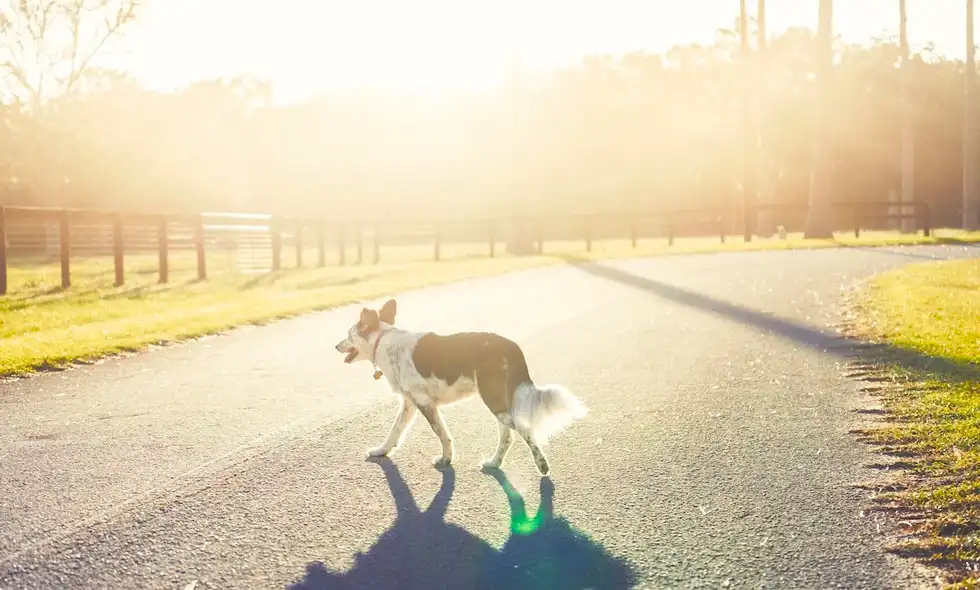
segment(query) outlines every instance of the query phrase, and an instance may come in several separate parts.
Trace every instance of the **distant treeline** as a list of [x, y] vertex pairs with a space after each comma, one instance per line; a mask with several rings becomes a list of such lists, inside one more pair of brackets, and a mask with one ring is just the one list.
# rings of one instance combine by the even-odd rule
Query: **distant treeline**
[[[272, 88], [252, 79], [200, 82], [172, 95], [147, 91], [125, 76], [92, 69], [83, 85], [35, 117], [26, 109], [7, 107], [0, 130], [0, 153], [6, 154], [2, 203], [161, 210], [243, 210], [336, 216], [419, 217], [430, 215], [494, 215], [512, 212], [515, 194], [523, 212], [606, 212], [731, 206], [740, 193], [742, 113], [739, 100], [743, 78], [737, 60], [738, 38], [721, 32], [713, 45], [678, 46], [661, 55], [637, 53], [622, 57], [592, 56], [564, 69], [526, 79], [520, 88], [425, 98], [352, 91], [331, 93], [293, 106], [272, 106]], [[835, 199], [884, 200], [899, 187], [899, 50], [894, 40], [881, 40], [869, 46], [844, 46], [834, 71], [832, 106], [825, 122], [831, 130]], [[771, 41], [768, 68], [755, 89], [763, 99], [765, 149], [770, 157], [774, 202], [805, 204], [811, 170], [814, 42], [811, 30], [792, 29]], [[925, 51], [915, 59], [910, 92], [915, 105], [916, 193], [935, 207], [935, 224], [958, 224], [962, 177], [963, 65]]]

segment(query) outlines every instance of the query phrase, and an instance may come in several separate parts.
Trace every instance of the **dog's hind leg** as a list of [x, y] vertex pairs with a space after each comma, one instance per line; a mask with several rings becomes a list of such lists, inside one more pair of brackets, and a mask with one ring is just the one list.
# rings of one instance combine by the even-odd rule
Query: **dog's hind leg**
[[399, 446], [403, 442], [404, 436], [408, 429], [417, 417], [418, 411], [414, 403], [407, 396], [401, 396], [401, 406], [393, 424], [385, 441], [382, 445], [367, 452], [368, 457], [379, 457], [388, 455], [391, 451]]
[[506, 360], [502, 360], [499, 364], [491, 362], [484, 365], [476, 372], [479, 393], [485, 404], [498, 420], [498, 443], [494, 455], [483, 463], [483, 468], [498, 469], [501, 465], [513, 442], [513, 419], [509, 409], [511, 397], [508, 393], [508, 373]]
[[419, 406], [419, 410], [429, 423], [433, 431], [439, 439], [442, 447], [442, 454], [433, 461], [434, 466], [438, 468], [443, 468], [447, 467], [451, 464], [454, 457], [454, 448], [453, 441], [448, 431], [442, 415], [437, 406], [433, 405]]
[[504, 415], [498, 418], [498, 442], [496, 450], [493, 456], [488, 460], [484, 461], [483, 467], [490, 469], [498, 469], [502, 465], [503, 461], [513, 442], [513, 432], [511, 427], [507, 424], [505, 424], [504, 419], [509, 420], [509, 416]]
[[534, 459], [536, 467], [540, 475], [547, 476], [550, 470], [549, 464], [547, 458], [542, 450], [536, 442], [532, 434], [521, 429], [517, 429], [519, 434], [523, 438], [530, 450]]

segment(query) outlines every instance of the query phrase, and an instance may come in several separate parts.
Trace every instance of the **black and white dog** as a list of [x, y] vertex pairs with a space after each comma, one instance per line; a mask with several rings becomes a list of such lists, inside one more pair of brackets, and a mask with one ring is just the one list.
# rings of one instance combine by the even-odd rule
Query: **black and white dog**
[[548, 461], [542, 449], [550, 437], [587, 413], [586, 406], [566, 389], [558, 385], [536, 386], [531, 379], [523, 352], [516, 343], [497, 334], [472, 332], [443, 335], [407, 331], [395, 327], [396, 302], [390, 299], [380, 311], [364, 308], [344, 339], [335, 346], [338, 351], [346, 354], [345, 362], [368, 361], [375, 365], [375, 378], [386, 377], [393, 391], [401, 396], [401, 405], [387, 438], [381, 446], [368, 451], [368, 457], [386, 456], [400, 445], [406, 432], [419, 412], [424, 416], [441, 442], [442, 454], [433, 461], [436, 467], [449, 467], [454, 457], [453, 442], [440, 411], [440, 406], [451, 404], [479, 393], [486, 406], [498, 420], [498, 442], [495, 454], [483, 463], [485, 467], [499, 469], [512, 443], [514, 430], [526, 442], [534, 458], [538, 473], [548, 475]]

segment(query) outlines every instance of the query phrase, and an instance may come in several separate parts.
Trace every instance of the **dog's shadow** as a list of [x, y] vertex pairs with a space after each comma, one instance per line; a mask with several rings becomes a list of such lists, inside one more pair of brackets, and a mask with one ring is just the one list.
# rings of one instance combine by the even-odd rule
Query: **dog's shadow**
[[635, 583], [635, 575], [627, 563], [614, 557], [582, 533], [574, 530], [564, 518], [555, 518], [553, 512], [554, 487], [549, 478], [541, 481], [541, 504], [534, 518], [528, 518], [523, 499], [500, 470], [487, 471], [502, 487], [510, 506], [511, 518], [509, 539], [499, 551], [489, 544], [461, 527], [445, 522], [444, 517], [455, 486], [455, 474], [451, 469], [443, 471], [442, 485], [427, 510], [421, 511], [396, 466], [387, 459], [379, 461], [396, 505], [397, 519], [367, 552], [355, 555], [354, 566], [346, 572], [331, 572], [320, 561], [309, 564], [303, 580], [289, 586], [289, 590], [377, 590], [498, 589], [582, 589], [587, 588], [617, 590], [631, 588]]

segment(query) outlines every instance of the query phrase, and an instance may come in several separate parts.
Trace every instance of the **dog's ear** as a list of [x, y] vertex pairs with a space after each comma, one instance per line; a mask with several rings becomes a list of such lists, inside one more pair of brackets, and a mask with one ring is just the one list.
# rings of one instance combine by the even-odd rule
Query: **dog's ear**
[[363, 337], [379, 329], [380, 327], [380, 320], [378, 312], [372, 309], [364, 308], [362, 310], [358, 324], [358, 331]]
[[394, 325], [397, 311], [397, 302], [393, 299], [389, 299], [380, 310], [380, 320], [390, 325]]

